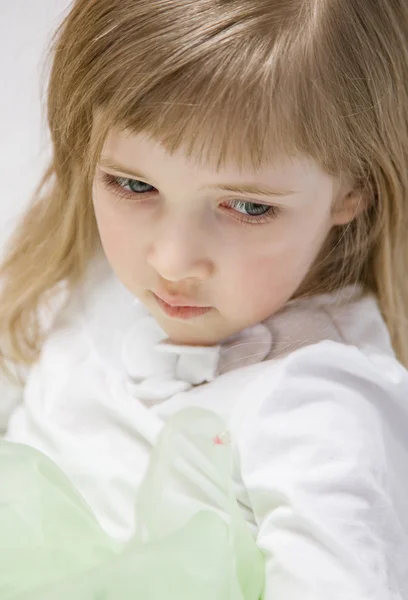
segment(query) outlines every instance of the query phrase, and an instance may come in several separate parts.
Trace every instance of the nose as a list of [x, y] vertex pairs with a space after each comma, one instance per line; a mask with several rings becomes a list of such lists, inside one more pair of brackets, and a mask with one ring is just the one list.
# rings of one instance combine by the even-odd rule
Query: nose
[[147, 262], [162, 279], [173, 282], [189, 279], [207, 280], [213, 271], [213, 263], [208, 253], [209, 249], [209, 244], [205, 242], [204, 232], [198, 223], [194, 224], [191, 218], [179, 217], [180, 218], [164, 222], [156, 229], [148, 251]]

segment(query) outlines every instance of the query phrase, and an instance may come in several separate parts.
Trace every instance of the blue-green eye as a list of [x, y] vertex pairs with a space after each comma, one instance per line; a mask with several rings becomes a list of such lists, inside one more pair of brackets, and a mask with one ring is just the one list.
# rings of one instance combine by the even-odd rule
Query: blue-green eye
[[271, 205], [260, 204], [252, 202], [245, 201], [239, 200], [234, 200], [229, 203], [229, 207], [234, 209], [238, 212], [251, 217], [261, 216], [270, 213]]
[[[109, 176], [109, 174], [104, 174], [108, 176], [106, 182], [107, 184], [115, 187], [120, 188], [126, 193], [142, 194], [150, 192], [156, 189], [145, 182], [129, 178]], [[126, 187], [130, 188], [130, 192], [126, 191]]]
[[[276, 206], [241, 200], [229, 200], [226, 204], [222, 205], [227, 211], [234, 214], [234, 218], [239, 222], [249, 224], [266, 223], [278, 217], [282, 210]], [[117, 196], [127, 199], [134, 200], [136, 196], [142, 196], [157, 191], [154, 187], [139, 180], [111, 175], [102, 171], [101, 175], [103, 184], [109, 189], [112, 189]]]

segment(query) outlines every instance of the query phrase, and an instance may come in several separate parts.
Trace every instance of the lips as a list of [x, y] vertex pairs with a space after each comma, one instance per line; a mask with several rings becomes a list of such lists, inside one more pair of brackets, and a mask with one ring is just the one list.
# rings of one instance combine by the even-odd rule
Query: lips
[[182, 320], [187, 320], [203, 316], [213, 308], [209, 307], [203, 307], [187, 305], [171, 305], [163, 300], [158, 296], [154, 294], [156, 301], [164, 313], [169, 317]]
[[210, 308], [207, 306], [205, 306], [195, 302], [185, 296], [177, 295], [179, 296], [171, 296], [166, 294], [153, 292], [156, 297], [171, 307], [197, 308]]

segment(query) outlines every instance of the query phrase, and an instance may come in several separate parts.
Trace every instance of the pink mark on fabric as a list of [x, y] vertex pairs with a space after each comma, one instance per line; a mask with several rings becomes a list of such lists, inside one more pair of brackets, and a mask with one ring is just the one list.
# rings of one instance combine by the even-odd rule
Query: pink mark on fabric
[[230, 438], [228, 432], [224, 432], [223, 434], [217, 435], [213, 438], [213, 441], [214, 445], [225, 445], [229, 443], [230, 442]]

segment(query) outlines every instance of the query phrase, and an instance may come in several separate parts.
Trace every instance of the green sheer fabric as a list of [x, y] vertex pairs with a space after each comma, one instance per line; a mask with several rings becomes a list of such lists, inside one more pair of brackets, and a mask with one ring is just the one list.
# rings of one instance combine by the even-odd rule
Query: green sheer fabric
[[212, 412], [191, 407], [176, 413], [165, 425], [152, 452], [150, 463], [135, 505], [137, 529], [133, 538], [125, 544], [112, 539], [102, 530], [92, 512], [67, 478], [53, 462], [41, 453], [28, 446], [0, 441], [0, 600], [181, 600], [259, 600], [262, 595], [264, 572], [263, 559], [241, 514], [234, 495], [232, 478], [233, 450], [222, 420]]

